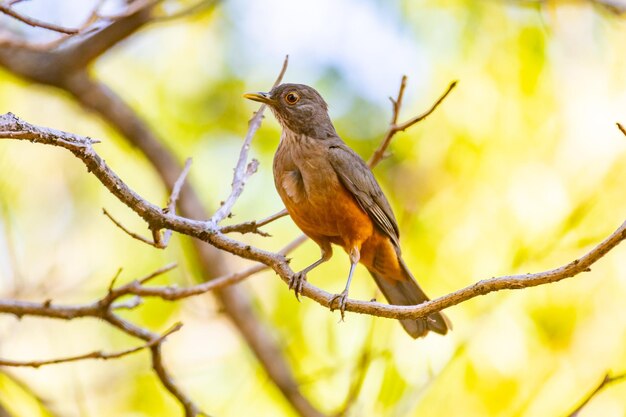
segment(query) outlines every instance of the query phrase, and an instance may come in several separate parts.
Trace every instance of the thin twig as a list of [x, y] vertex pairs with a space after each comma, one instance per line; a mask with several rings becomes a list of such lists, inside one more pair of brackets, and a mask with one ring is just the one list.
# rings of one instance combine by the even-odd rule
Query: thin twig
[[178, 264], [176, 263], [170, 263], [170, 264], [163, 266], [165, 267], [160, 268], [149, 274], [137, 280], [140, 284], [144, 284], [155, 278], [168, 272], [176, 268], [177, 268]]
[[424, 119], [434, 112], [436, 109], [443, 101], [456, 86], [458, 83], [458, 81], [453, 81], [448, 87], [447, 89], [428, 110], [423, 113], [412, 118], [403, 123], [397, 125], [393, 128], [396, 132], [403, 131]]
[[368, 165], [372, 168], [376, 166], [384, 157], [388, 147], [395, 134], [405, 130], [424, 119], [434, 112], [437, 108], [454, 88], [458, 82], [454, 81], [449, 85], [447, 89], [428, 110], [402, 123], [398, 123], [399, 112], [400, 112], [407, 80], [406, 76], [403, 76], [396, 100], [390, 99], [392, 103], [392, 117], [389, 128], [384, 138], [369, 160]]
[[[77, 35], [90, 33], [88, 29], [98, 22], [101, 18], [98, 11], [106, 0], [98, 0], [89, 15], [79, 27], [70, 33], [61, 33], [61, 35], [55, 39], [44, 43], [35, 43], [24, 41], [18, 38], [0, 39], [0, 46], [4, 45], [8, 45], [12, 47], [26, 49], [37, 52], [53, 50], [61, 45], [69, 39]], [[6, 5], [10, 7], [23, 0], [12, 0]]]
[[131, 237], [144, 243], [157, 248], [155, 241], [144, 237], [138, 234], [133, 232], [128, 229], [117, 220], [103, 207], [103, 214], [109, 218], [115, 225]]
[[177, 323], [159, 337], [148, 342], [140, 346], [116, 352], [109, 352], [95, 351], [85, 354], [47, 360], [23, 361], [17, 361], [0, 359], [0, 366], [21, 367], [27, 367], [38, 368], [47, 365], [67, 363], [90, 359], [94, 359], [107, 360], [120, 358], [140, 351], [151, 347], [162, 342], [168, 336], [182, 328], [182, 323]]
[[[156, 248], [160, 249], [164, 249], [168, 246], [172, 233], [171, 229], [166, 229], [162, 236], [160, 228], [153, 228], [152, 231], [153, 239], [151, 240], [131, 231], [114, 218], [107, 210], [103, 208], [103, 214], [107, 216], [117, 227], [133, 238]], [[188, 158], [180, 175], [175, 183], [171, 194], [168, 200], [167, 205], [163, 210], [164, 213], [175, 213], [176, 206], [180, 193], [190, 169], [192, 161], [192, 159]]]
[[[179, 197], [192, 163], [192, 158], [188, 158], [186, 161], [182, 171], [175, 183], [167, 203], [166, 209], [168, 213], [176, 213], [176, 205]], [[173, 232], [169, 229], [166, 229], [161, 237], [161, 230], [152, 229], [154, 242], [157, 248], [162, 249], [166, 248], [168, 245]]]
[[624, 128], [624, 126], [618, 122], [619, 123], [616, 123], [617, 126], [620, 131], [626, 136], [626, 128]]
[[[202, 412], [188, 396], [180, 389], [164, 366], [162, 357], [161, 348], [164, 338], [150, 347], [152, 359], [152, 368], [165, 388], [176, 398], [183, 408], [186, 417], [208, 416], [208, 414]], [[123, 319], [110, 311], [102, 318], [106, 321], [124, 332], [146, 341], [151, 342], [159, 337], [158, 336], [128, 321]]]
[[161, 286], [149, 287], [143, 286], [141, 282], [137, 281], [118, 288], [114, 293], [117, 299], [122, 294], [132, 294], [142, 297], [158, 297], [165, 300], [172, 301], [203, 294], [235, 284], [255, 274], [269, 268], [263, 264], [255, 264], [247, 269], [212, 279], [203, 283], [184, 288], [180, 288], [176, 286]]
[[187, 158], [182, 171], [175, 183], [170, 196], [167, 203], [167, 208], [168, 212], [173, 213], [175, 212], [175, 208], [180, 195], [180, 193], [184, 184], [192, 163], [192, 158]]
[[[247, 162], [248, 155], [252, 139], [260, 126], [266, 105], [262, 104], [249, 122], [249, 128], [241, 148], [237, 164], [234, 170], [232, 185], [232, 190], [230, 195], [210, 219], [208, 223], [214, 227], [230, 214], [233, 206], [243, 191], [245, 183], [249, 176], [255, 172], [258, 163], [255, 159], [250, 163]], [[274, 84], [274, 87], [280, 84], [288, 66], [289, 57], [287, 55], [284, 60], [282, 68]]]
[[163, 363], [161, 348], [161, 342], [151, 347], [152, 359], [152, 366], [154, 371], [168, 391], [178, 399], [184, 410], [185, 417], [196, 417], [200, 416], [209, 417], [209, 415], [201, 411], [195, 404], [177, 385], [165, 367]]
[[33, 27], [37, 27], [49, 30], [60, 33], [65, 34], [71, 35], [79, 33], [79, 29], [72, 29], [63, 27], [42, 21], [22, 14], [16, 11], [10, 5], [0, 4], [0, 12], [12, 17], [28, 25]]
[[255, 233], [265, 237], [269, 237], [271, 235], [259, 229], [264, 226], [276, 220], [288, 215], [287, 209], [284, 209], [279, 212], [267, 217], [267, 218], [257, 221], [251, 221], [238, 224], [221, 227], [220, 230], [221, 233], [229, 233], [236, 232], [244, 234], [249, 233]]
[[[156, 271], [144, 279], [140, 279], [115, 289], [111, 293], [111, 297], [116, 299], [122, 296], [131, 294], [140, 297], [158, 297], [164, 300], [173, 301], [203, 294], [230, 286], [242, 281], [247, 278], [260, 272], [269, 269], [269, 266], [259, 263], [241, 271], [225, 275], [193, 286], [182, 288], [170, 285], [169, 286], [149, 287], [144, 286], [147, 280], [176, 266], [175, 264], [167, 266]], [[285, 256], [298, 247], [308, 239], [305, 235], [301, 235], [276, 253]]]
[[121, 274], [123, 269], [122, 268], [118, 268], [109, 285], [109, 292], [111, 292], [115, 286], [116, 283], [118, 279]]
[[621, 381], [626, 379], [626, 373], [621, 374], [611, 377], [608, 372], [604, 377], [602, 381], [597, 385], [595, 389], [588, 394], [582, 401], [567, 417], [577, 417], [582, 409], [602, 390], [608, 385]]

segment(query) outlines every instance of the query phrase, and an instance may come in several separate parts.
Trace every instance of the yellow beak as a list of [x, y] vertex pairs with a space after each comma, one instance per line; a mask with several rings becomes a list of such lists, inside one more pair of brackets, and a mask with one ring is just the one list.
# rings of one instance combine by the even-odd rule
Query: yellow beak
[[243, 95], [243, 97], [250, 100], [259, 102], [270, 105], [274, 103], [274, 99], [273, 101], [268, 93], [259, 92], [257, 93], [247, 93]]

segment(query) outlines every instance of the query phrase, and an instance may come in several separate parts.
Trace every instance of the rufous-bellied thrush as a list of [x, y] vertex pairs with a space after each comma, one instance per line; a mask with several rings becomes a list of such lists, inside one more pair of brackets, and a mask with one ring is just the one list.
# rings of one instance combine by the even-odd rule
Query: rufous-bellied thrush
[[[356, 264], [360, 262], [366, 267], [389, 302], [396, 305], [416, 305], [429, 300], [408, 269], [401, 256], [398, 225], [390, 205], [367, 164], [337, 134], [328, 114], [327, 104], [315, 89], [301, 84], [281, 84], [267, 93], [245, 93], [245, 98], [267, 104], [282, 126], [282, 134], [273, 165], [275, 186], [289, 214], [298, 227], [321, 247], [321, 258], [292, 277], [289, 285], [298, 295], [308, 272], [332, 257], [332, 244], [340, 245], [348, 254], [351, 264], [345, 289], [332, 300], [331, 307], [336, 303], [343, 316], [350, 284]], [[438, 312], [424, 318], [399, 320], [403, 327], [414, 338], [425, 336], [430, 330], [445, 335], [450, 325], [444, 315]]]

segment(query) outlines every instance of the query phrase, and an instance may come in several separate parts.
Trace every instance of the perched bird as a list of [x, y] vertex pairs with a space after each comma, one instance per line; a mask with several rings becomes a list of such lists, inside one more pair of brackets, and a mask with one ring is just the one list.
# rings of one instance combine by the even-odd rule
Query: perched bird
[[[354, 269], [359, 262], [365, 266], [388, 301], [396, 305], [416, 305], [429, 300], [408, 269], [401, 256], [398, 225], [389, 203], [365, 161], [339, 137], [329, 117], [327, 104], [314, 88], [300, 84], [280, 84], [267, 93], [248, 93], [243, 97], [268, 105], [282, 127], [282, 134], [273, 164], [275, 186], [289, 214], [297, 226], [321, 248], [321, 258], [292, 277], [289, 283], [298, 296], [308, 272], [332, 257], [332, 243], [341, 246], [349, 256], [351, 264], [345, 289], [332, 300], [331, 306], [336, 304], [343, 314]], [[403, 327], [414, 339], [423, 336], [430, 331], [446, 334], [450, 326], [444, 315], [438, 312], [425, 318], [400, 320]]]

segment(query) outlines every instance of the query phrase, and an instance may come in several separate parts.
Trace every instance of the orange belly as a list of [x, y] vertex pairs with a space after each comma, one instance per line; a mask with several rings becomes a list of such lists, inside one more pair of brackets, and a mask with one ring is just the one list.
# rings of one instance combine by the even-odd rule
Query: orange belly
[[340, 245], [348, 252], [355, 246], [360, 249], [362, 243], [371, 237], [374, 229], [373, 221], [358, 204], [349, 191], [345, 189], [336, 176], [328, 175], [324, 177], [304, 178], [303, 181], [310, 181], [302, 184], [302, 190], [298, 192], [289, 189], [289, 181], [277, 181], [277, 189], [292, 219], [303, 232], [317, 242], [324, 241]]

